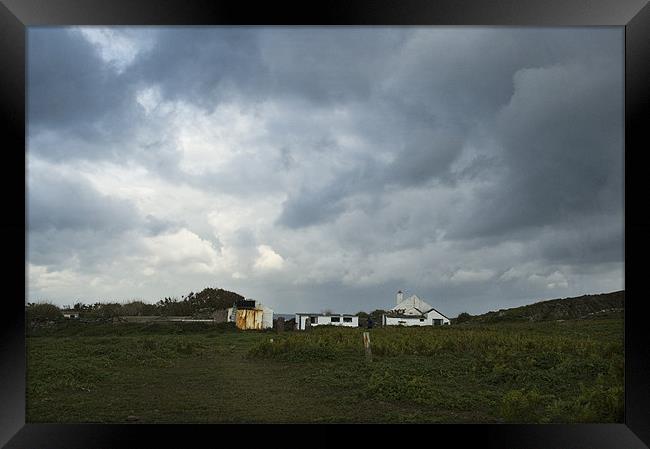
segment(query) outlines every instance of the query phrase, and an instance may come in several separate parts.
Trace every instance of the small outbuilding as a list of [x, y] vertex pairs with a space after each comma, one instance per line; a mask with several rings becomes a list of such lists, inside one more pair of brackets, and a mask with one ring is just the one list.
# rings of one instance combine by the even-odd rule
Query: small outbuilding
[[274, 311], [260, 302], [252, 299], [237, 300], [231, 308], [227, 309], [227, 322], [235, 322], [237, 328], [244, 330], [256, 329], [257, 330], [268, 329], [273, 327], [273, 315]]
[[347, 314], [326, 314], [304, 313], [297, 313], [295, 316], [296, 328], [299, 330], [304, 330], [309, 327], [324, 325], [329, 325], [349, 327], [358, 327], [358, 316]]

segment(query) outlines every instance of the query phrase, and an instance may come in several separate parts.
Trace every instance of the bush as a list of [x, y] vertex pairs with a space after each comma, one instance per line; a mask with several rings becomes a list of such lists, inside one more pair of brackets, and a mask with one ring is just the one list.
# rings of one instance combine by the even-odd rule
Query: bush
[[512, 390], [506, 393], [502, 399], [501, 410], [502, 416], [506, 421], [520, 423], [538, 423], [543, 422], [547, 405], [555, 398], [551, 395], [543, 395], [533, 389], [528, 391], [520, 390]]
[[408, 401], [418, 403], [425, 403], [429, 401], [430, 386], [426, 384], [422, 376], [413, 375], [405, 378], [391, 374], [387, 370], [372, 372], [366, 387], [366, 393], [373, 397], [383, 400], [400, 401]]
[[45, 302], [43, 303], [28, 303], [26, 311], [26, 321], [32, 325], [39, 324], [43, 324], [49, 322], [55, 322], [63, 320], [63, 315], [60, 309], [56, 305]]
[[556, 400], [548, 407], [548, 416], [555, 422], [601, 423], [612, 422], [617, 422], [622, 423], [624, 418], [624, 390], [622, 386], [618, 385], [608, 385], [609, 382], [617, 382], [612, 379], [606, 381], [601, 375], [594, 384], [587, 387], [582, 385], [580, 389], [580, 393], [577, 397], [564, 400]]

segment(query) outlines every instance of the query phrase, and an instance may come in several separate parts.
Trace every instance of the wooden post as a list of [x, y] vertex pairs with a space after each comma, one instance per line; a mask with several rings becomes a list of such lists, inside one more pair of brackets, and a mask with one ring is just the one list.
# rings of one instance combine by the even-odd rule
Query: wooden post
[[369, 332], [364, 332], [363, 335], [363, 340], [365, 352], [366, 360], [368, 361], [372, 361], [372, 354], [371, 349], [370, 336]]
[[278, 332], [279, 333], [284, 331], [285, 323], [285, 321], [283, 317], [279, 317], [276, 321], [276, 332]]

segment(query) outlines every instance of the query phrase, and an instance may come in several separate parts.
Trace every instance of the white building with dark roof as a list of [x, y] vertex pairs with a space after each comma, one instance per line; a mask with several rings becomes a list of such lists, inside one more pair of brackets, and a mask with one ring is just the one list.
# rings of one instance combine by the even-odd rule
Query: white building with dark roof
[[392, 308], [389, 312], [383, 315], [382, 320], [382, 325], [425, 326], [449, 325], [451, 320], [421, 299], [417, 295], [413, 295], [405, 299], [402, 290], [397, 292], [396, 301], [396, 306]]
[[358, 316], [347, 314], [327, 314], [305, 313], [295, 313], [296, 328], [299, 330], [304, 330], [308, 327], [327, 325], [350, 327], [358, 327]]

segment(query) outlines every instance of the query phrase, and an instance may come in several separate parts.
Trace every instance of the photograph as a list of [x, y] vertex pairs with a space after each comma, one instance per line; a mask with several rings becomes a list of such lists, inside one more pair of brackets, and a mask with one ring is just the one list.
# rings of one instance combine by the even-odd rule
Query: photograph
[[25, 423], [169, 424], [173, 423], [580, 424], [625, 423], [625, 28], [621, 26], [182, 26], [27, 26], [25, 33], [25, 297]]

